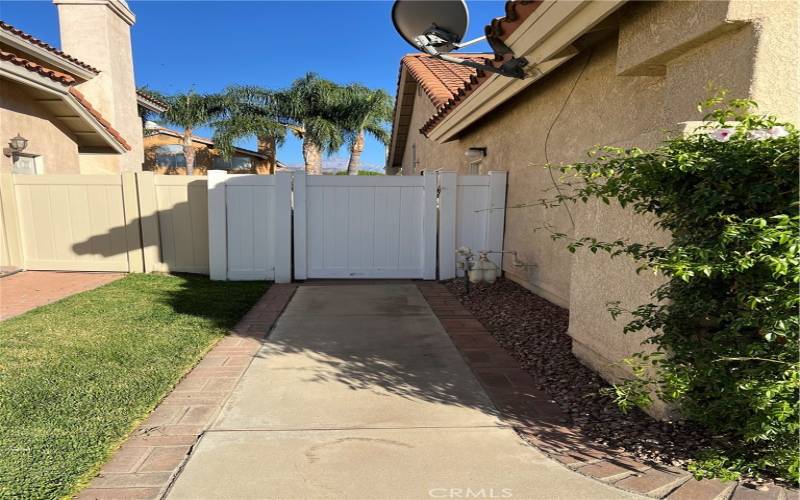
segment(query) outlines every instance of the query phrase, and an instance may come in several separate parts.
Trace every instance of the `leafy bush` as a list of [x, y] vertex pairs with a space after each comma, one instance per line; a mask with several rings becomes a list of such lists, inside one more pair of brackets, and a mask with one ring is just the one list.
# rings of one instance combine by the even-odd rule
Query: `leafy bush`
[[[629, 311], [634, 319], [624, 327], [625, 333], [653, 329], [648, 342], [657, 346], [654, 355], [639, 354], [626, 362], [634, 368], [631, 380], [614, 387], [612, 394], [623, 409], [651, 404], [650, 393], [675, 404], [683, 416], [702, 425], [718, 439], [718, 447], [691, 464], [696, 475], [728, 478], [766, 473], [798, 480], [798, 432], [800, 375], [798, 359], [798, 284], [800, 280], [798, 197], [798, 132], [794, 126], [754, 113], [755, 103], [745, 100], [725, 100], [722, 94], [705, 103], [707, 125], [690, 135], [670, 139], [653, 151], [604, 147], [590, 153], [591, 161], [559, 167], [572, 191], [544, 204], [552, 205], [597, 199], [609, 204], [612, 199], [640, 214], [655, 216], [656, 226], [670, 232], [673, 240], [667, 246], [622, 240], [610, 242], [584, 236], [569, 241], [570, 252], [581, 247], [634, 258], [645, 269], [662, 273], [668, 281], [652, 293], [653, 302]], [[614, 317], [624, 312], [617, 304], [609, 304]], [[552, 233], [555, 240], [569, 238], [564, 233]]]

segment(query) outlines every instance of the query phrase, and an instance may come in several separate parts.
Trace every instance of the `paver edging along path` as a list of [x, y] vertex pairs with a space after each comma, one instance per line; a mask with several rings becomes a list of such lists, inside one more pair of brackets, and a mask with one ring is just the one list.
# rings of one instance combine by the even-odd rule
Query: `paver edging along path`
[[568, 468], [624, 490], [657, 498], [697, 500], [779, 499], [791, 498], [793, 493], [777, 486], [764, 491], [754, 489], [738, 483], [707, 480], [698, 481], [686, 470], [646, 462], [595, 443], [569, 425], [570, 419], [546, 393], [537, 389], [535, 381], [494, 338], [487, 328], [441, 283], [423, 282], [416, 285], [500, 412], [502, 419], [510, 425], [527, 441]]
[[97, 288], [125, 277], [126, 273], [94, 272], [27, 271], [19, 271], [12, 274], [0, 276], [0, 320], [5, 320], [22, 314], [31, 310], [63, 299], [72, 295]]
[[82, 499], [154, 499], [162, 497], [203, 433], [208, 429], [231, 394], [236, 384], [260, 348], [264, 339], [296, 290], [297, 285], [273, 284], [262, 297], [237, 324], [230, 333], [214, 345], [203, 358], [158, 405], [102, 467], [100, 472], [76, 498]]

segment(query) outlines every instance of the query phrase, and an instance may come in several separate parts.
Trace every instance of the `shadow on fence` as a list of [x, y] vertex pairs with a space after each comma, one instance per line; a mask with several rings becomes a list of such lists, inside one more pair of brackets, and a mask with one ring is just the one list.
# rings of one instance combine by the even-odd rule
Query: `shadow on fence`
[[[107, 258], [127, 253], [131, 262], [131, 270], [136, 272], [137, 268], [133, 263], [133, 259], [141, 259], [143, 271], [182, 272], [208, 274], [209, 265], [208, 254], [208, 214], [206, 201], [207, 193], [205, 181], [196, 180], [182, 185], [159, 185], [153, 187], [153, 193], [145, 200], [145, 195], [139, 190], [136, 200], [126, 200], [127, 203], [136, 202], [140, 216], [123, 225], [117, 226], [101, 234], [96, 234], [72, 244], [71, 249], [75, 254], [83, 256], [89, 255]], [[174, 201], [182, 197], [188, 201]]]

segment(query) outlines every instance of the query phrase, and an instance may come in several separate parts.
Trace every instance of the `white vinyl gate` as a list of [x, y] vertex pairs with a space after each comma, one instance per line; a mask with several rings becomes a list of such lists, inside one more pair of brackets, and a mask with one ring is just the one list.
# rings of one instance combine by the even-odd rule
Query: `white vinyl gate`
[[217, 280], [274, 280], [278, 282], [289, 282], [291, 277], [291, 173], [283, 172], [269, 176], [245, 174], [229, 175], [224, 171], [211, 170], [208, 174], [209, 254], [210, 278]]
[[294, 234], [295, 278], [435, 278], [436, 260], [436, 173], [430, 173], [420, 176], [308, 176], [301, 173], [294, 176]]
[[[491, 172], [487, 175], [458, 175], [454, 172], [441, 172], [439, 176], [440, 200], [439, 248], [458, 248], [466, 246], [477, 252], [481, 250], [492, 251], [503, 251], [506, 185], [507, 177], [506, 172]], [[456, 257], [454, 252], [443, 252], [439, 252], [439, 279], [450, 279], [458, 275], [463, 275], [463, 271], [456, 272]], [[502, 269], [502, 253], [492, 253], [487, 257]]]
[[[304, 173], [281, 172], [274, 176], [230, 175], [223, 171], [209, 171], [208, 194], [209, 273], [212, 279], [247, 280], [273, 279], [278, 282], [319, 278], [373, 278], [448, 279], [456, 275], [455, 249], [465, 245], [475, 250], [502, 250], [506, 180], [506, 172], [493, 172], [486, 176], [459, 176], [455, 173], [427, 171], [420, 176], [308, 176]], [[497, 265], [502, 265], [502, 254], [490, 255]]]

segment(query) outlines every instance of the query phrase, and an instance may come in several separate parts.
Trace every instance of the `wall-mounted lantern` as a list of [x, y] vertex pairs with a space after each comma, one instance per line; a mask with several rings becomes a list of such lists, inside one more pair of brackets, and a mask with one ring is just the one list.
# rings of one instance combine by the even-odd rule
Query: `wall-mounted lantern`
[[3, 154], [8, 157], [12, 157], [17, 155], [21, 153], [26, 149], [28, 144], [28, 140], [23, 137], [18, 133], [16, 137], [11, 138], [8, 143], [9, 147], [3, 149]]
[[468, 175], [480, 175], [480, 166], [483, 160], [487, 154], [487, 147], [471, 147], [464, 153], [468, 160]]

